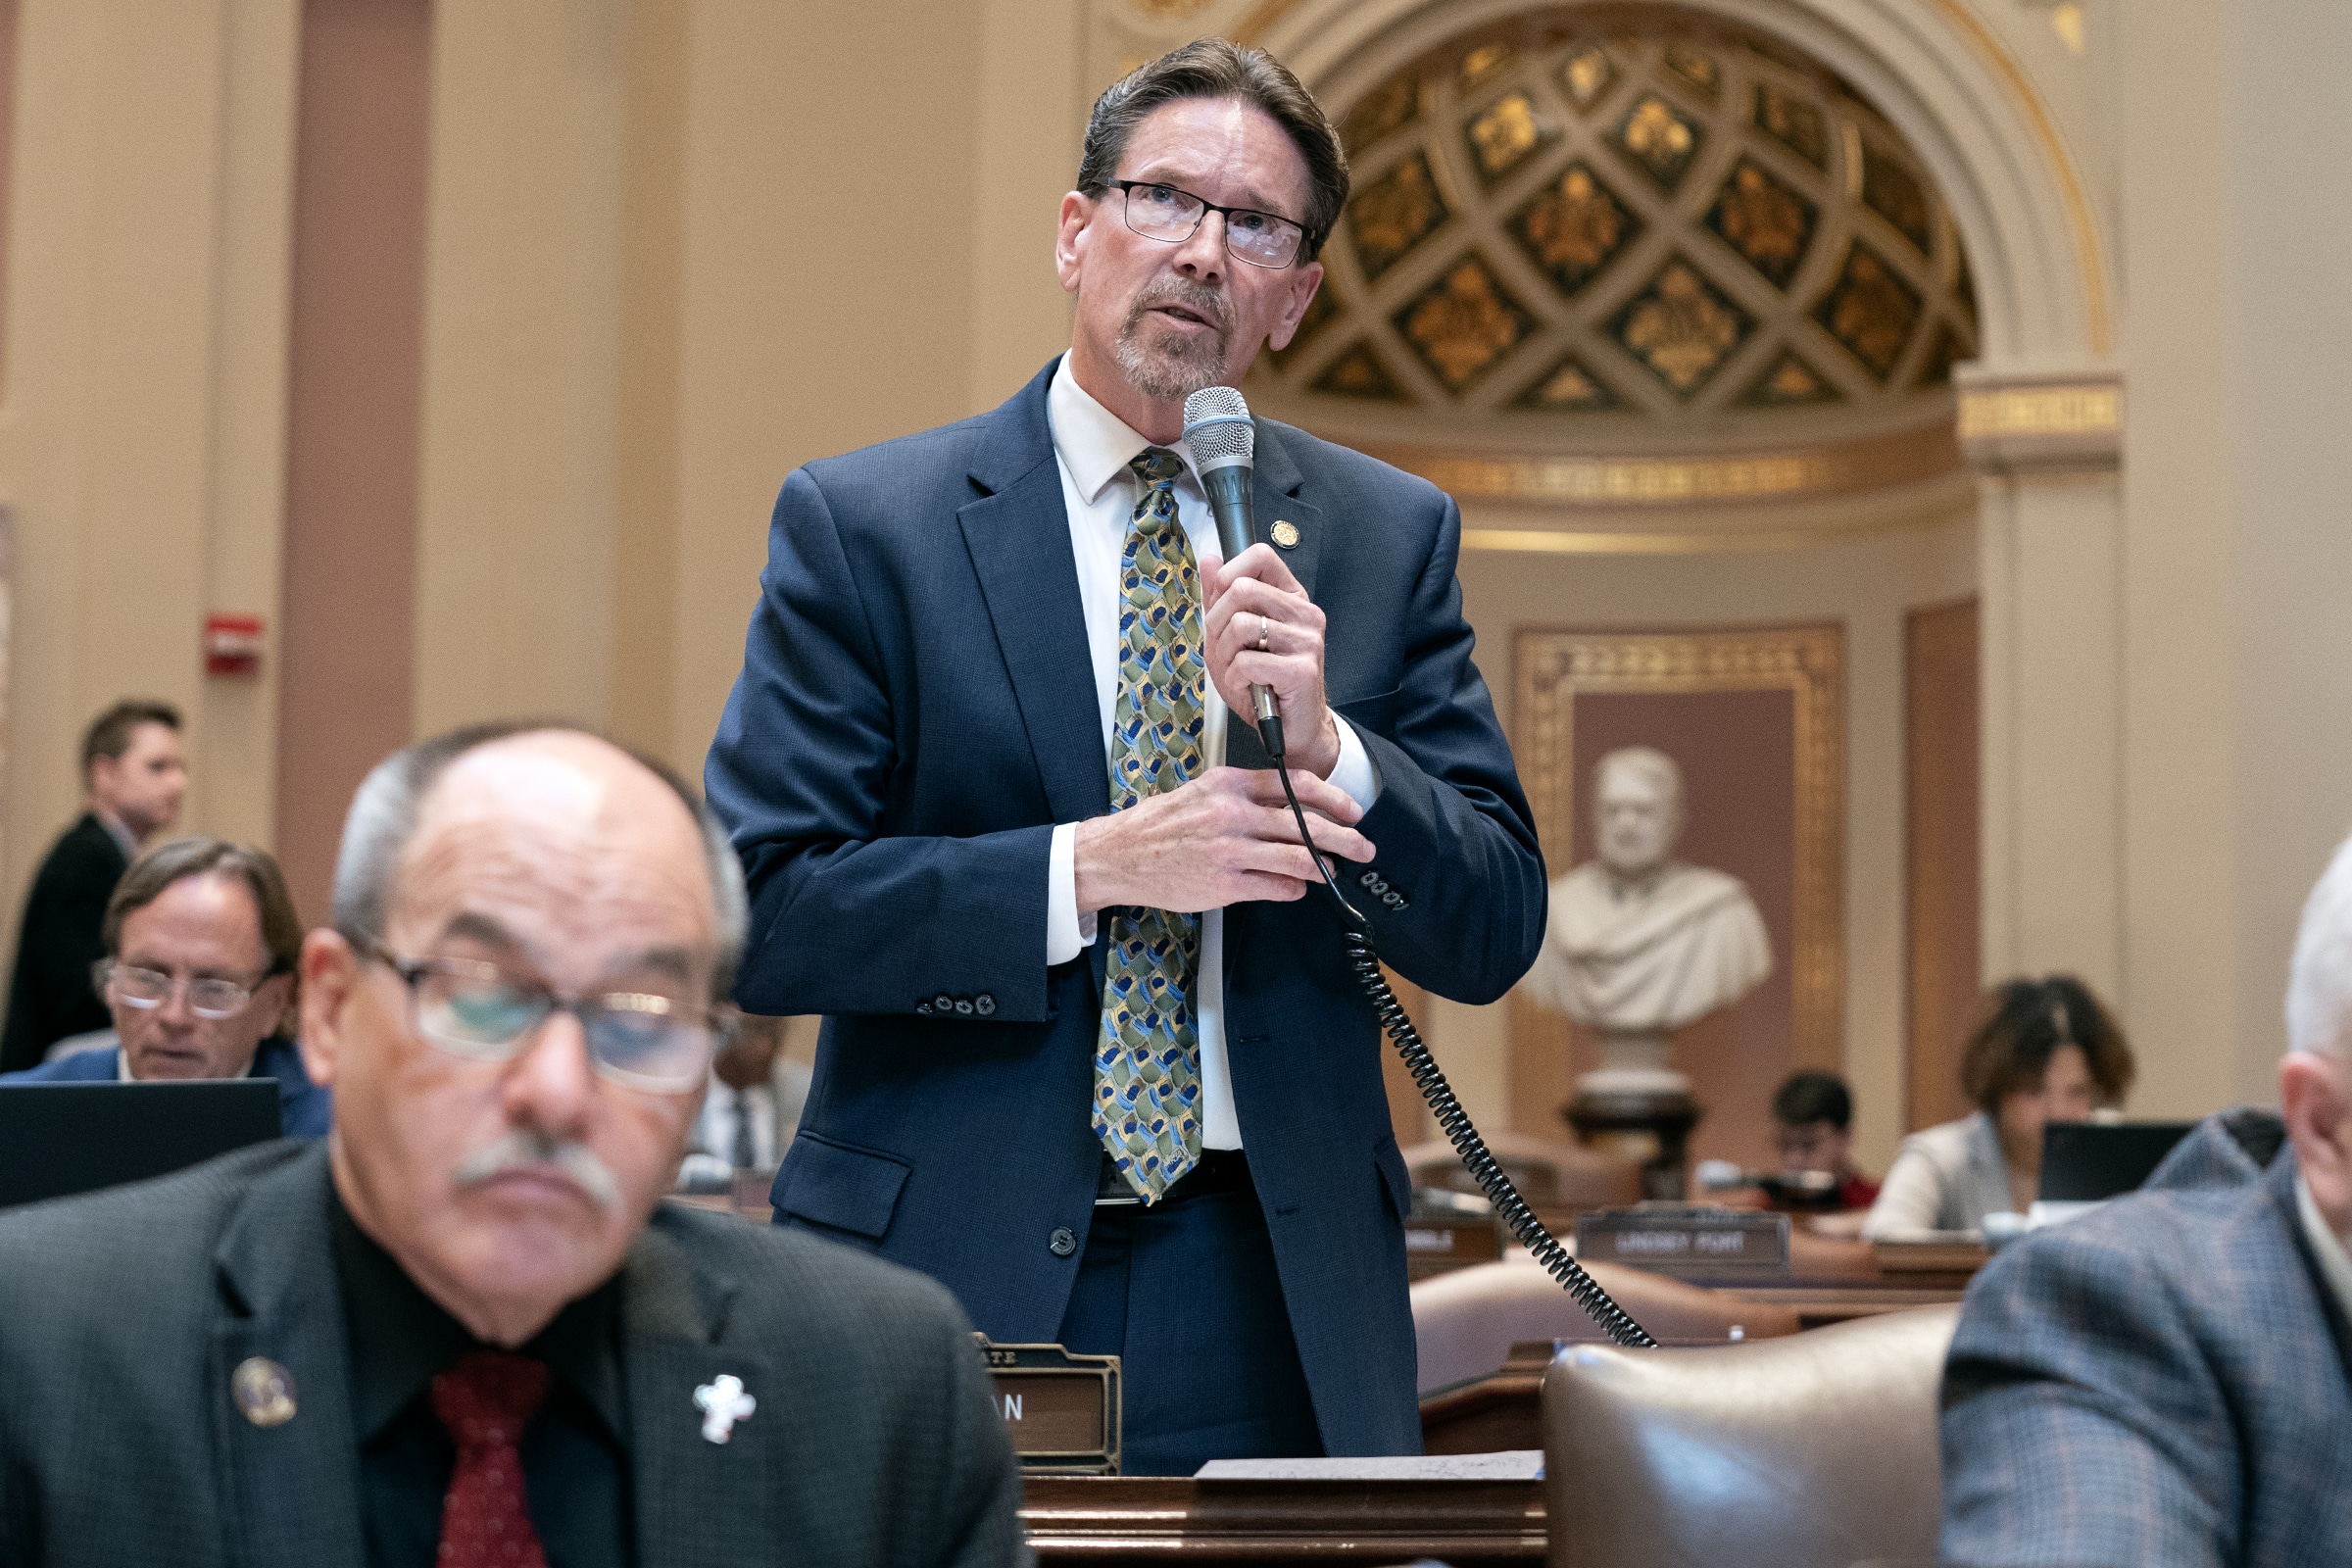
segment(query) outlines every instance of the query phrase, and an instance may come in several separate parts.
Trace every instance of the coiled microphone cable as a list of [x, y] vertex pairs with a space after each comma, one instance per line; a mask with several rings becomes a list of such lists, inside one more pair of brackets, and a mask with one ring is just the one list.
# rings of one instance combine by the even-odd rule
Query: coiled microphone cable
[[1322, 853], [1315, 846], [1278, 746], [1268, 748], [1301, 839], [1341, 911], [1348, 961], [1438, 1123], [1497, 1214], [1535, 1258], [1617, 1344], [1630, 1348], [1654, 1348], [1657, 1342], [1554, 1240], [1494, 1157], [1383, 975], [1365, 917], [1348, 903]]

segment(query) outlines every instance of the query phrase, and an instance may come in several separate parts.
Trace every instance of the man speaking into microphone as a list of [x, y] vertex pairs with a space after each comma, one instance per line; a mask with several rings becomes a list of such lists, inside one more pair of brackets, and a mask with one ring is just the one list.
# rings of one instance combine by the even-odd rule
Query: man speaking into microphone
[[1430, 991], [1472, 1004], [1496, 1000], [1533, 963], [1544, 925], [1545, 876], [1526, 804], [1460, 614], [1457, 509], [1430, 484], [1279, 423], [1254, 421], [1250, 488], [1259, 542], [1226, 561], [1184, 429], [1188, 396], [1240, 384], [1261, 347], [1288, 343], [1323, 275], [1317, 258], [1347, 200], [1346, 156], [1319, 105], [1267, 54], [1204, 39], [1143, 66], [1095, 104], [1075, 190], [1062, 198], [1054, 266], [1076, 304], [1071, 348], [994, 413], [795, 470], [778, 499], [744, 664], [708, 760], [707, 790], [745, 863], [754, 915], [739, 999], [750, 1011], [827, 1015], [806, 1112], [772, 1189], [777, 1219], [865, 1246], [943, 1280], [991, 1339], [1124, 1356], [1126, 1470], [1184, 1475], [1212, 1457], [1413, 1453], [1420, 1447], [1402, 1230], [1410, 1196], [1383, 1090], [1378, 1020], [1347, 961], [1341, 915], [1298, 836], [1251, 711], [1253, 686], [1270, 693], [1294, 788], [1386, 963]]

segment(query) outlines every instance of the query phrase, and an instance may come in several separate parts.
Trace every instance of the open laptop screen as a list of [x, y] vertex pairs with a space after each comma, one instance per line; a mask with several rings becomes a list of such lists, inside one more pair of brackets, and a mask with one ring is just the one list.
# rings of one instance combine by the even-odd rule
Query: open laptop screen
[[2194, 1124], [2189, 1122], [2097, 1123], [2045, 1124], [2038, 1199], [2043, 1201], [2097, 1201], [2137, 1189]]
[[163, 1175], [280, 1135], [279, 1093], [274, 1079], [243, 1079], [125, 1083], [36, 1083], [0, 1085], [0, 1208]]

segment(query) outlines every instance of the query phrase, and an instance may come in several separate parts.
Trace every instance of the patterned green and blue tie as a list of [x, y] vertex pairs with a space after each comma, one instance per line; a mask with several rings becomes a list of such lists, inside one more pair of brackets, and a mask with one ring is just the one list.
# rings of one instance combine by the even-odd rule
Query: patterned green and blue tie
[[[1199, 967], [1200, 915], [1137, 906], [1112, 906], [1109, 921], [1102, 1034], [1096, 1058], [1094, 1122], [1099, 1138], [1129, 1185], [1148, 1203], [1156, 1202], [1198, 1160], [1200, 1149], [1200, 1057], [1193, 990]], [[1202, 773], [1204, 658], [1198, 566], [1176, 510], [1173, 485], [1181, 466], [1174, 453], [1151, 447], [1129, 464], [1143, 487], [1122, 551], [1118, 675], [1110, 749], [1111, 804], [1116, 811], [1198, 777]]]

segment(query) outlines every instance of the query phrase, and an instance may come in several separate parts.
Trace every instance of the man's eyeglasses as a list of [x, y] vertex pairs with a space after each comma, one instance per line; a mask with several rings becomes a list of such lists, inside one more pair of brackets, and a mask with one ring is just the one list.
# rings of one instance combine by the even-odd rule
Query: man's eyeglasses
[[1225, 216], [1225, 249], [1240, 261], [1272, 270], [1289, 267], [1298, 257], [1304, 236], [1301, 225], [1286, 218], [1254, 210], [1221, 207], [1165, 182], [1128, 180], [1111, 183], [1122, 194], [1126, 225], [1143, 236], [1170, 243], [1189, 241], [1211, 211]]
[[249, 985], [213, 977], [177, 977], [153, 969], [103, 959], [94, 968], [92, 980], [101, 994], [110, 994], [127, 1006], [144, 1011], [164, 1007], [179, 988], [185, 986], [189, 1007], [199, 1017], [216, 1021], [233, 1017], [244, 1009], [256, 990], [271, 976], [268, 974]]
[[600, 1075], [628, 1088], [675, 1094], [703, 1086], [712, 1057], [734, 1029], [734, 1013], [656, 993], [622, 992], [566, 999], [491, 961], [455, 958], [402, 959], [371, 941], [353, 942], [365, 957], [383, 963], [404, 982], [410, 994], [413, 1030], [427, 1042], [452, 1054], [479, 1060], [506, 1060], [517, 1054], [555, 1012], [569, 1012], [579, 1020], [593, 1065]]

